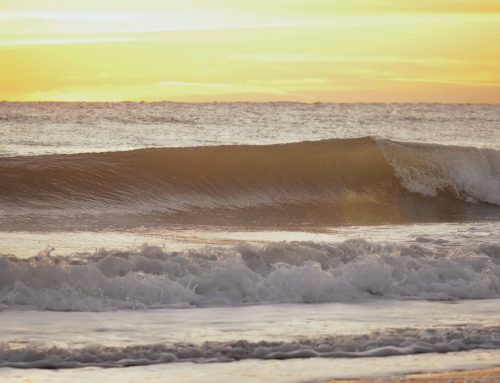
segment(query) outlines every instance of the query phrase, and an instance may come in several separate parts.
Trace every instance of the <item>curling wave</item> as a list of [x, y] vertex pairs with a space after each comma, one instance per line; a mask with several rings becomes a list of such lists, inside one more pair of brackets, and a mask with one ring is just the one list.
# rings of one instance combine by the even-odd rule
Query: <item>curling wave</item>
[[500, 244], [491, 243], [472, 246], [449, 246], [431, 243], [406, 245], [398, 244], [380, 244], [359, 240], [349, 240], [342, 243], [327, 244], [308, 242], [272, 243], [260, 248], [245, 244], [232, 248], [208, 248], [184, 252], [168, 252], [158, 247], [146, 246], [134, 251], [102, 251], [76, 256], [54, 257], [47, 253], [28, 259], [5, 256], [0, 257], [0, 307], [74, 311], [176, 307], [185, 307], [277, 303], [313, 303], [356, 300], [383, 297], [395, 299], [425, 299], [442, 300], [496, 298], [500, 297]]
[[35, 227], [82, 228], [89, 226], [109, 227], [172, 223], [182, 223], [232, 225], [369, 224], [435, 221], [456, 221], [500, 216], [500, 150], [404, 143], [367, 137], [356, 139], [340, 139], [272, 145], [243, 145], [185, 148], [146, 149], [118, 152], [0, 158], [0, 226], [3, 230]]
[[0, 367], [31, 368], [73, 368], [93, 366], [106, 367], [122, 367], [177, 362], [228, 362], [249, 359], [282, 359], [323, 357], [332, 358], [360, 358], [428, 353], [435, 352], [441, 353], [463, 351], [478, 349], [500, 349], [500, 326], [479, 326], [465, 325], [459, 327], [411, 328], [393, 329], [358, 335], [340, 335], [314, 339], [300, 339], [296, 341], [270, 341], [250, 342], [245, 340], [225, 342], [212, 341], [200, 344], [188, 343], [136, 345], [121, 347], [95, 345], [82, 348], [44, 347], [31, 346], [17, 347], [7, 344], [0, 344]]

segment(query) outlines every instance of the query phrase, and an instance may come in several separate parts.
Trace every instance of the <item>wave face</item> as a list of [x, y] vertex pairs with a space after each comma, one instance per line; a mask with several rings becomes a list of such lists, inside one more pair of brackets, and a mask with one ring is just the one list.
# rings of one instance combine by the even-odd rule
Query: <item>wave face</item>
[[2, 214], [0, 229], [65, 228], [63, 229], [169, 224], [268, 225], [365, 224], [454, 221], [500, 216], [500, 150], [404, 143], [370, 138], [358, 138], [257, 146], [251, 145], [149, 149], [118, 152], [0, 158], [0, 207]]
[[275, 243], [260, 248], [245, 244], [232, 248], [209, 248], [186, 252], [167, 252], [158, 247], [144, 247], [135, 251], [105, 251], [69, 257], [53, 257], [46, 253], [29, 259], [19, 259], [12, 256], [0, 257], [0, 308], [31, 308], [43, 310], [88, 311], [174, 307], [195, 307], [274, 303], [317, 303], [378, 298], [447, 300], [493, 298], [500, 298], [500, 244], [494, 243], [471, 246], [449, 246], [429, 243], [424, 245], [378, 244], [360, 240], [350, 240], [342, 243], [332, 244], [307, 242]]
[[342, 335], [285, 342], [279, 341], [270, 341], [250, 342], [245, 340], [226, 342], [211, 341], [200, 344], [186, 343], [141, 345], [121, 347], [109, 347], [98, 345], [81, 348], [45, 347], [30, 346], [17, 348], [4, 343], [0, 345], [0, 367], [31, 368], [73, 368], [93, 366], [106, 367], [121, 367], [147, 365], [174, 362], [226, 362], [249, 359], [282, 359], [325, 357], [332, 358], [360, 358], [428, 353], [435, 352], [439, 353], [465, 351], [477, 349], [500, 349], [500, 326], [479, 326], [465, 325], [453, 328], [442, 328], [416, 329], [412, 328], [394, 329], [359, 335]]

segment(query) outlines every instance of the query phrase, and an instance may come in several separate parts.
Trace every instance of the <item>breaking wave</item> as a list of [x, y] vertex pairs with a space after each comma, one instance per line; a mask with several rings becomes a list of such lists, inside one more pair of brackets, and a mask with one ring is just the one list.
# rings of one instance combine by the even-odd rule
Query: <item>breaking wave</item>
[[358, 240], [349, 240], [334, 244], [306, 242], [274, 243], [261, 247], [244, 244], [231, 248], [210, 248], [181, 252], [169, 252], [159, 247], [145, 246], [134, 251], [99, 251], [95, 253], [63, 257], [47, 253], [28, 259], [19, 259], [13, 256], [1, 256], [0, 261], [0, 308], [34, 308], [44, 310], [89, 311], [175, 307], [195, 307], [276, 303], [314, 303], [371, 299], [381, 297], [396, 299], [421, 299], [442, 300], [500, 298], [500, 244], [494, 243], [471, 246], [450, 246], [434, 243], [404, 245], [400, 244], [381, 244]]
[[456, 221], [500, 216], [500, 150], [404, 143], [367, 137], [356, 139], [340, 139], [272, 145], [245, 145], [181, 148], [141, 149], [134, 151], [0, 158], [0, 226], [3, 230], [64, 228], [115, 227], [162, 224], [199, 224], [276, 226], [300, 224], [373, 224], [441, 221]]
[[48, 347], [27, 346], [17, 347], [5, 343], [0, 345], [0, 367], [33, 368], [73, 368], [93, 366], [106, 367], [123, 367], [175, 362], [228, 362], [249, 359], [283, 359], [325, 357], [360, 358], [428, 353], [440, 353], [464, 351], [479, 349], [500, 349], [500, 326], [478, 326], [466, 325], [456, 327], [439, 327], [419, 329], [412, 328], [392, 329], [359, 335], [340, 335], [314, 339], [300, 339], [296, 341], [268, 341], [252, 342], [243, 340], [227, 342], [212, 341], [200, 344], [188, 343], [136, 345], [118, 347], [97, 345], [80, 348]]

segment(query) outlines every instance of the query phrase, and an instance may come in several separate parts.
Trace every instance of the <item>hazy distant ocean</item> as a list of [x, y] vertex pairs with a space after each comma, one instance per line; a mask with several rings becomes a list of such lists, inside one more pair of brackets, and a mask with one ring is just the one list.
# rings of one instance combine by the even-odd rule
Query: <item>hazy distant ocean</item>
[[500, 105], [456, 105], [247, 103], [207, 104], [157, 103], [5, 103], [0, 103], [0, 376], [1, 382], [153, 381], [170, 382], [313, 382], [338, 377], [358, 377], [500, 365]]

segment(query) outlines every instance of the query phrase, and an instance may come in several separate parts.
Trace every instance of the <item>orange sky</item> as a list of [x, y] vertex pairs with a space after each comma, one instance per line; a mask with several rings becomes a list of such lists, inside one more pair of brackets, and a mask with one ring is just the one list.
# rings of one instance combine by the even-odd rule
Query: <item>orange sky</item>
[[263, 101], [280, 100], [314, 102], [473, 102], [500, 103], [500, 0], [360, 0], [352, 1], [322, 0], [260, 0], [252, 2], [231, 0], [103, 0], [69, 1], [3, 0], [0, 4], [0, 100], [50, 100], [109, 101], [132, 100], [219, 101]]

